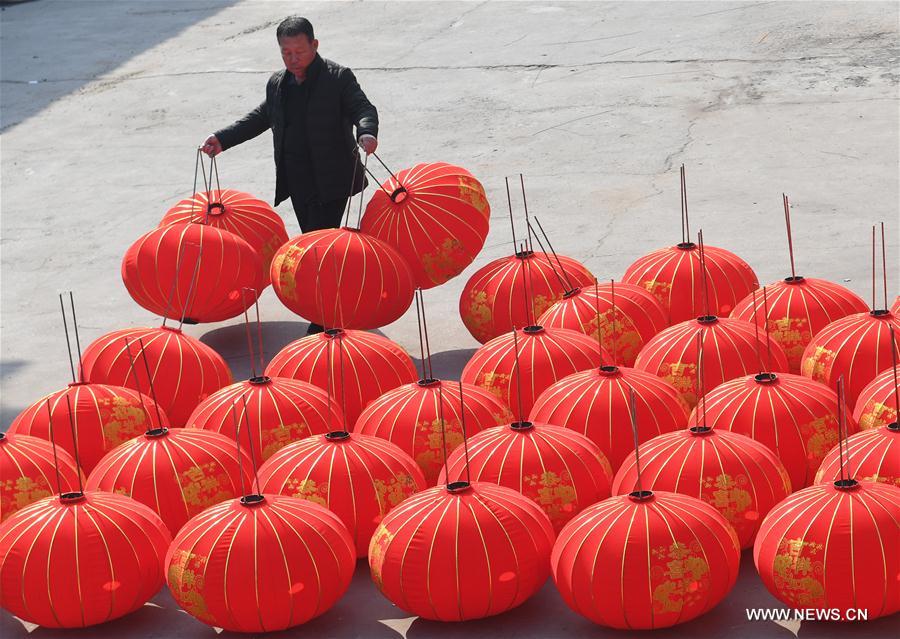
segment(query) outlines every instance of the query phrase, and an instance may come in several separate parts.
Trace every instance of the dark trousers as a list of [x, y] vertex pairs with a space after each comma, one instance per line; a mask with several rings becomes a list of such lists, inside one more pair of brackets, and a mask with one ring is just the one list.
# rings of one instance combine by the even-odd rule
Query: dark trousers
[[347, 197], [323, 203], [315, 199], [309, 200], [297, 195], [291, 195], [291, 201], [302, 233], [317, 230], [340, 227], [346, 207]]

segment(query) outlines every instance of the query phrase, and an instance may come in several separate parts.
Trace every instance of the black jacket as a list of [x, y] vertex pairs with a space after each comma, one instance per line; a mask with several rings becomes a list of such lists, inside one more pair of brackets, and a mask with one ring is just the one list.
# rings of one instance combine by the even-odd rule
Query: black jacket
[[[359, 85], [352, 71], [317, 55], [309, 67], [304, 82], [308, 82], [307, 129], [310, 155], [312, 159], [319, 200], [325, 202], [347, 197], [360, 191], [365, 182], [362, 166], [357, 159], [356, 176], [351, 192], [350, 186], [354, 173], [354, 151], [359, 135], [368, 134], [378, 137], [378, 117], [376, 108], [371, 104]], [[288, 72], [284, 69], [272, 74], [267, 83], [265, 100], [255, 109], [233, 124], [215, 133], [224, 150], [242, 143], [259, 135], [271, 127], [273, 133], [276, 180], [275, 206], [289, 197], [293, 188], [292, 176], [284, 174], [284, 85]], [[354, 124], [358, 130], [355, 138], [352, 129]]]

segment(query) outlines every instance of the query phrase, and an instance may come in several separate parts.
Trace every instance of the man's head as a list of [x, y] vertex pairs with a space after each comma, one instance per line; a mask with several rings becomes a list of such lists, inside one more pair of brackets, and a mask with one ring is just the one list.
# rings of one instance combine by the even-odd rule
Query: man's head
[[315, 58], [319, 41], [315, 39], [313, 27], [307, 19], [297, 16], [290, 16], [282, 21], [277, 27], [276, 36], [280, 47], [282, 58], [287, 69], [296, 76], [303, 77], [307, 68]]

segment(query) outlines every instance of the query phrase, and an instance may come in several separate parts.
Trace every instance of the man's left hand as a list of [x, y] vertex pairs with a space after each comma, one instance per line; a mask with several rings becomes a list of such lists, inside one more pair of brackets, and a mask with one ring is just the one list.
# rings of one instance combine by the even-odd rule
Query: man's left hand
[[367, 155], [374, 153], [376, 151], [378, 143], [377, 138], [369, 134], [365, 134], [360, 136], [358, 142], [359, 146], [365, 151]]

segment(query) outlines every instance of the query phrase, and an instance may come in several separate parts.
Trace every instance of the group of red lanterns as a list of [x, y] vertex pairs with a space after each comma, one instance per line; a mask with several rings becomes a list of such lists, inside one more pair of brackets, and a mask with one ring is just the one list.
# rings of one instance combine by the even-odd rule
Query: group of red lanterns
[[443, 284], [472, 262], [486, 239], [490, 209], [482, 185], [461, 167], [436, 162], [401, 171], [379, 186], [359, 225], [287, 237], [281, 218], [265, 203], [239, 191], [209, 189], [179, 203], [127, 252], [122, 270], [128, 292], [146, 309], [182, 323], [216, 321], [245, 312], [268, 283], [288, 308], [329, 330], [291, 342], [249, 379], [235, 383], [224, 359], [205, 344], [170, 326], [113, 331], [86, 347], [69, 386], [32, 404], [0, 436], [0, 589], [4, 607], [23, 620], [49, 627], [84, 627], [117, 618], [140, 607], [165, 583], [182, 609], [208, 625], [240, 632], [269, 632], [297, 626], [327, 611], [348, 589], [357, 557], [367, 557], [376, 587], [398, 607], [429, 620], [460, 621], [504, 613], [533, 596], [551, 574], [566, 605], [597, 624], [622, 629], [654, 629], [689, 621], [716, 606], [735, 585], [742, 549], [750, 548], [765, 586], [790, 607], [866, 608], [870, 619], [899, 611], [900, 429], [897, 424], [897, 317], [892, 309], [867, 310], [861, 299], [840, 285], [794, 275], [759, 292], [755, 273], [735, 254], [688, 239], [635, 261], [621, 282], [599, 283], [577, 260], [525, 244], [476, 272], [463, 289], [459, 310], [466, 328], [482, 343], [456, 382], [434, 378], [424, 351], [421, 379], [405, 349], [368, 329], [391, 323], [407, 310], [416, 290]]

